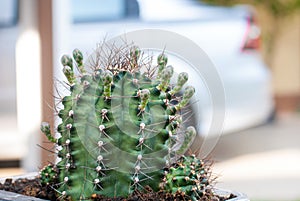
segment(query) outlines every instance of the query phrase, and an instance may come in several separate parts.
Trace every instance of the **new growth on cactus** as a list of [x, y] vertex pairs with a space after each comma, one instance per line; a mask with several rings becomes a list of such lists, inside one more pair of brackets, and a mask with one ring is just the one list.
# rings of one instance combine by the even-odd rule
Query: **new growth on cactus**
[[211, 192], [209, 192], [210, 188], [207, 188], [211, 185], [208, 179], [210, 177], [209, 166], [199, 159], [195, 157], [195, 154], [190, 156], [182, 156], [173, 166], [166, 170], [165, 175], [161, 184], [161, 188], [166, 191], [171, 193], [176, 194], [176, 193], [189, 196], [192, 201], [196, 201], [206, 197], [206, 193], [210, 195]]
[[[58, 114], [61, 121], [56, 130], [60, 137], [54, 138], [48, 123], [42, 123], [41, 128], [49, 140], [55, 144], [60, 161], [56, 164], [52, 164], [44, 168], [40, 174], [42, 183], [55, 188], [60, 199], [79, 200], [89, 200], [94, 193], [109, 197], [128, 196], [135, 190], [142, 190], [149, 185], [155, 192], [162, 189], [173, 193], [179, 191], [179, 187], [194, 199], [198, 199], [201, 195], [203, 182], [197, 183], [202, 170], [202, 163], [194, 158], [181, 158], [175, 169], [170, 166], [186, 152], [196, 134], [196, 130], [192, 127], [184, 128], [182, 110], [189, 102], [196, 90], [191, 86], [184, 87], [188, 79], [188, 73], [182, 72], [178, 76], [176, 85], [170, 82], [174, 72], [173, 66], [167, 65], [168, 58], [164, 52], [157, 57], [157, 66], [144, 71], [145, 64], [143, 60], [143, 54], [137, 46], [125, 46], [105, 54], [100, 47], [88, 65], [83, 60], [83, 55], [77, 48], [73, 52], [73, 58], [67, 55], [62, 56], [61, 62], [63, 66], [63, 72], [68, 81], [70, 93], [61, 99], [61, 103], [63, 107]], [[179, 136], [184, 139], [176, 149], [174, 145], [178, 143]], [[169, 168], [169, 172], [165, 175], [164, 168]], [[164, 177], [165, 181], [162, 188], [161, 182]], [[186, 176], [193, 177], [185, 180]], [[172, 184], [175, 177], [176, 183]], [[184, 176], [184, 182], [180, 182]], [[195, 170], [189, 165], [192, 164]], [[191, 173], [199, 170], [200, 172]]]

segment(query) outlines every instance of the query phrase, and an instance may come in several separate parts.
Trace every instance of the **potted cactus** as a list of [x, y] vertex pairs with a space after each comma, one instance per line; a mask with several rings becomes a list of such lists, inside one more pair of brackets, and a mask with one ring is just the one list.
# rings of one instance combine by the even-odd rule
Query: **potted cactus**
[[171, 84], [171, 79], [174, 73], [173, 67], [167, 64], [167, 55], [163, 52], [157, 58], [157, 65], [153, 67], [143, 59], [143, 55], [140, 49], [132, 44], [124, 47], [110, 50], [108, 56], [103, 56], [102, 48], [97, 50], [94, 58], [84, 64], [82, 53], [77, 48], [73, 52], [73, 58], [65, 54], [62, 58], [63, 72], [68, 82], [69, 94], [60, 99], [62, 107], [58, 114], [61, 121], [56, 130], [58, 135], [51, 132], [50, 125], [44, 121], [41, 125], [41, 130], [54, 145], [59, 161], [54, 164], [50, 164], [41, 170], [37, 179], [41, 189], [51, 194], [51, 196], [44, 195], [39, 197], [55, 200], [119, 200], [123, 199], [131, 200], [222, 200], [242, 200], [247, 200], [243, 196], [228, 194], [221, 196], [220, 190], [215, 190], [212, 184], [213, 177], [208, 163], [192, 154], [185, 154], [188, 150], [196, 135], [196, 129], [191, 126], [186, 127], [184, 110], [195, 91], [194, 87], [185, 85], [188, 79], [188, 74], [184, 72], [179, 73], [176, 84]]

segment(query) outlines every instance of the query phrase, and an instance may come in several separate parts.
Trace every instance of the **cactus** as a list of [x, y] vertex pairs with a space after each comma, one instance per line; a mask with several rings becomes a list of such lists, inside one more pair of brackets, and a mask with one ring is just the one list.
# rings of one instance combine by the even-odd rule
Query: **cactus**
[[[188, 79], [187, 73], [179, 73], [176, 86], [170, 85], [170, 80], [174, 72], [173, 66], [167, 66], [167, 57], [165, 53], [158, 56], [157, 75], [152, 77], [147, 72], [142, 73], [143, 64], [140, 49], [135, 46], [130, 46], [111, 51], [108, 59], [98, 51], [96, 60], [90, 69], [84, 66], [83, 55], [77, 48], [73, 53], [73, 60], [69, 55], [64, 55], [61, 60], [63, 67], [63, 71], [69, 83], [70, 94], [62, 98], [61, 102], [63, 106], [58, 115], [62, 121], [56, 129], [60, 136], [55, 139], [51, 133], [49, 124], [42, 123], [41, 129], [50, 141], [54, 143], [58, 149], [57, 154], [60, 160], [57, 164], [45, 167], [40, 174], [42, 183], [52, 185], [56, 190], [60, 199], [81, 200], [89, 200], [94, 193], [109, 197], [128, 196], [136, 189], [143, 190], [145, 186], [149, 186], [156, 191], [160, 189], [159, 185], [163, 176], [163, 169], [171, 164], [173, 159], [185, 153], [196, 134], [195, 129], [189, 127], [186, 132], [182, 132], [182, 118], [181, 111], [188, 103], [196, 90], [190, 86], [186, 87], [182, 97], [179, 93]], [[181, 147], [174, 149], [179, 135], [185, 137]], [[79, 75], [75, 74], [74, 66], [78, 69]]]
[[209, 167], [201, 160], [196, 158], [194, 154], [190, 156], [183, 156], [174, 164], [170, 168], [166, 170], [165, 175], [162, 182], [160, 186], [162, 190], [174, 194], [179, 194], [183, 196], [187, 196], [190, 200], [194, 201], [201, 200], [205, 200], [206, 196], [211, 193], [210, 190], [210, 184], [209, 177], [210, 179]]

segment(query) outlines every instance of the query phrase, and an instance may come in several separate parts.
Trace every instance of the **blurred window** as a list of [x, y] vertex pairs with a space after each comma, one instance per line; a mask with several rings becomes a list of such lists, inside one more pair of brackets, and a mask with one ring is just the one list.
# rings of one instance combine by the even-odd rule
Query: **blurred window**
[[[0, 53], [0, 115], [0, 121], [3, 117], [5, 118], [9, 115], [16, 116], [16, 84], [15, 61], [15, 47], [17, 39], [17, 34], [18, 34], [16, 25], [18, 17], [18, 0], [0, 0]], [[2, 120], [0, 123], [1, 129], [5, 125]]]
[[1, 0], [0, 3], [0, 28], [10, 26], [16, 25], [18, 17], [18, 1], [16, 0]]
[[16, 44], [18, 36], [18, 26], [16, 26], [18, 21], [18, 0], [0, 0], [0, 69], [0, 163], [2, 162], [1, 160], [7, 160], [18, 159], [22, 152], [19, 148], [24, 146], [20, 144], [21, 138], [18, 134], [17, 127], [17, 118], [16, 95], [16, 62], [15, 60]]
[[72, 0], [72, 18], [74, 23], [92, 22], [105, 21], [110, 21], [126, 19], [127, 18], [138, 17], [139, 13], [138, 4], [135, 0]]

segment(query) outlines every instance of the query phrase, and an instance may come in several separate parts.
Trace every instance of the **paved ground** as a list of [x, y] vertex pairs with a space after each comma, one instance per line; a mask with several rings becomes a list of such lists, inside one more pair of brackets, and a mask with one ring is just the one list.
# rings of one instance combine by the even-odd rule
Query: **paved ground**
[[25, 173], [23, 169], [19, 168], [0, 168], [0, 178], [4, 178], [12, 176], [24, 174]]
[[231, 189], [243, 192], [249, 196], [251, 200], [267, 201], [271, 200], [278, 201], [292, 201], [296, 200], [300, 201], [300, 114], [280, 115], [277, 121], [272, 124], [266, 125], [240, 132], [224, 136], [220, 139], [212, 154], [212, 158], [217, 161], [214, 167], [214, 172], [219, 174], [218, 187]]

